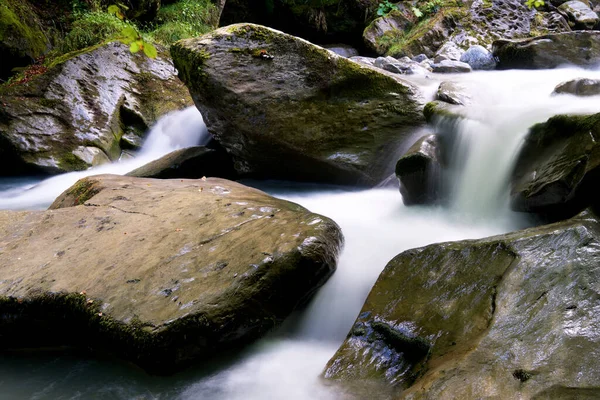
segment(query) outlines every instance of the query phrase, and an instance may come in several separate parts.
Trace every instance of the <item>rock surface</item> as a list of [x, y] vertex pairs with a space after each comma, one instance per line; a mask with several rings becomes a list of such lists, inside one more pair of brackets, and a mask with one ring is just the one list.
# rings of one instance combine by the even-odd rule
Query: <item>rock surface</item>
[[591, 30], [598, 24], [600, 20], [598, 16], [588, 5], [581, 1], [577, 0], [570, 0], [560, 5], [558, 9], [568, 16], [570, 22], [573, 24], [574, 28]]
[[600, 80], [596, 80], [584, 78], [577, 79], [561, 83], [562, 84], [557, 85], [552, 94], [570, 94], [578, 96], [593, 96], [600, 95]]
[[127, 176], [151, 178], [166, 179], [183, 178], [196, 179], [204, 177], [215, 177], [229, 179], [235, 178], [235, 174], [232, 161], [224, 151], [219, 151], [202, 146], [196, 146], [177, 150], [149, 163], [126, 174]]
[[494, 54], [499, 60], [497, 68], [502, 69], [516, 68], [521, 69], [543, 69], [554, 68], [566, 64], [572, 64], [584, 67], [594, 67], [600, 62], [600, 31], [576, 31], [572, 32], [546, 35], [530, 39], [515, 41], [501, 40], [494, 42]]
[[204, 117], [209, 132], [234, 158], [236, 172], [248, 176], [369, 185], [374, 185], [391, 173], [389, 161], [398, 156], [391, 151], [410, 134], [415, 127], [422, 124], [422, 100], [415, 87], [392, 74], [348, 60], [298, 38], [258, 25], [240, 24], [222, 28], [199, 38], [179, 41], [172, 48], [173, 59], [183, 81], [188, 85], [196, 105]]
[[595, 327], [600, 323], [598, 290], [596, 284], [600, 279], [600, 228], [596, 219], [585, 213], [577, 219], [482, 240], [435, 244], [401, 253], [388, 264], [375, 284], [346, 340], [330, 361], [325, 371], [325, 377], [363, 388], [373, 386], [373, 382], [391, 384], [399, 393], [392, 398], [398, 399], [565, 398], [594, 398], [600, 395], [600, 378], [597, 373], [600, 339]]
[[192, 180], [162, 180], [103, 175], [82, 179], [59, 197], [47, 212], [0, 212], [0, 316], [0, 349], [77, 346], [114, 354], [135, 363], [152, 373], [171, 373], [195, 361], [202, 361], [211, 355], [255, 339], [276, 326], [333, 273], [341, 240], [340, 228], [326, 217], [314, 214], [296, 204], [273, 198], [260, 191], [222, 179]]
[[443, 163], [441, 159], [440, 148], [440, 144], [436, 135], [428, 135], [419, 139], [398, 161], [396, 165], [395, 173], [400, 182], [400, 191], [405, 205], [424, 204], [432, 204], [438, 202], [441, 198], [441, 170]]
[[[121, 153], [121, 138], [125, 135], [143, 136], [147, 130], [162, 114], [191, 105], [191, 100], [185, 86], [177, 79], [171, 62], [164, 55], [152, 61], [141, 54], [131, 54], [128, 47], [119, 43], [112, 43], [90, 49], [50, 68], [46, 73], [36, 76], [28, 82], [0, 89], [0, 103], [4, 105], [0, 110], [0, 174], [7, 175], [38, 172], [55, 173], [86, 169], [99, 157], [112, 160], [118, 159]], [[124, 147], [131, 147], [128, 142]]]
[[437, 94], [437, 99], [444, 102], [455, 105], [465, 105], [470, 104], [471, 100], [470, 96], [466, 92], [467, 89], [459, 83], [450, 81], [445, 81], [439, 84]]
[[532, 127], [517, 157], [511, 180], [511, 205], [514, 210], [538, 213], [555, 219], [573, 215], [589, 205], [599, 201], [597, 187], [600, 170], [600, 113], [590, 116], [556, 116], [545, 122]]
[[460, 61], [469, 64], [473, 70], [491, 70], [496, 68], [496, 62], [494, 56], [486, 49], [482, 46], [476, 45], [471, 47], [460, 57]]
[[364, 41], [368, 48], [378, 54], [384, 54], [388, 49], [385, 38], [387, 36], [397, 34], [406, 31], [413, 25], [412, 21], [405, 16], [400, 10], [392, 10], [391, 12], [384, 16], [378, 18], [371, 22], [364, 31], [363, 36]]
[[473, 70], [469, 64], [460, 61], [448, 60], [443, 60], [438, 63], [431, 65], [432, 71], [436, 73], [463, 73], [470, 72]]

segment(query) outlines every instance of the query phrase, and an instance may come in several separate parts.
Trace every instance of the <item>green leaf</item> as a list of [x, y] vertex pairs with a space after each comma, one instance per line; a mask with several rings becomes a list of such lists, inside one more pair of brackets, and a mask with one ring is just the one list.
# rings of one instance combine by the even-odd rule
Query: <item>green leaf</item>
[[127, 38], [133, 40], [131, 41], [138, 39], [139, 37], [139, 35], [136, 29], [132, 27], [127, 27], [122, 30], [121, 35], [123, 38]]
[[155, 47], [155, 46], [148, 42], [143, 42], [143, 48], [144, 54], [148, 57], [153, 59], [157, 57], [157, 50]]
[[413, 6], [411, 9], [415, 17], [419, 18], [423, 17], [424, 14], [423, 13], [419, 8]]
[[131, 43], [130, 48], [130, 52], [133, 53], [137, 53], [142, 47], [143, 49], [143, 43], [140, 43], [140, 41], [135, 41]]

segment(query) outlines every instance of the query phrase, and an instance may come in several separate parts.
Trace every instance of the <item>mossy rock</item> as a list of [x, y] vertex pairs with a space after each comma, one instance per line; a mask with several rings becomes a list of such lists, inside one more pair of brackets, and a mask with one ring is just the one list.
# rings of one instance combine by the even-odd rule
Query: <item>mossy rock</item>
[[600, 339], [593, 328], [600, 322], [600, 315], [595, 311], [600, 305], [594, 284], [600, 277], [600, 227], [595, 215], [587, 212], [572, 220], [480, 240], [436, 244], [403, 252], [389, 262], [375, 284], [346, 340], [327, 365], [324, 375], [352, 388], [375, 388], [384, 385], [397, 392], [391, 398], [402, 399], [561, 398], [589, 398], [600, 393], [600, 378], [597, 373]]
[[189, 88], [196, 105], [204, 117], [210, 134], [234, 157], [237, 172], [245, 176], [373, 185], [393, 172], [394, 151], [412, 132], [415, 127], [423, 124], [421, 96], [415, 87], [390, 73], [356, 63], [303, 40], [265, 27], [249, 24], [240, 24], [222, 28], [200, 38], [183, 40], [172, 46], [171, 51], [181, 79]]
[[330, 219], [313, 213], [296, 204], [274, 198], [260, 191], [222, 179], [190, 180], [163, 180], [101, 175], [79, 181], [59, 197], [47, 212], [0, 212], [0, 241], [5, 245], [0, 256], [0, 350], [47, 347], [73, 346], [115, 355], [138, 365], [152, 373], [165, 374], [172, 373], [195, 362], [205, 362], [216, 353], [233, 349], [258, 338], [281, 323], [295, 307], [304, 302], [334, 271], [342, 239], [339, 227]]

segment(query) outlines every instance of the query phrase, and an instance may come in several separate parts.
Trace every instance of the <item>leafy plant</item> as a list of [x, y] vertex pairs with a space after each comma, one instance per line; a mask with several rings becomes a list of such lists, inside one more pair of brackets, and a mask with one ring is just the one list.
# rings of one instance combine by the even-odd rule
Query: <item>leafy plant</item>
[[[145, 40], [134, 26], [130, 25], [123, 29], [120, 33], [118, 40], [124, 44], [130, 45], [130, 52], [135, 53], [142, 51], [148, 58], [156, 58], [157, 54], [157, 50], [153, 44]], [[115, 16], [120, 20], [124, 20], [125, 18], [123, 10], [127, 10], [127, 7], [123, 5], [112, 5], [108, 7], [108, 13]]]
[[156, 19], [158, 26], [152, 31], [149, 34], [154, 41], [167, 45], [181, 39], [202, 35], [213, 29], [216, 25], [218, 11], [214, 4], [209, 0], [181, 0], [175, 3], [162, 6], [159, 11]]
[[[442, 7], [444, 3], [443, 0], [429, 0], [423, 4], [418, 7], [416, 6], [411, 7], [411, 9], [416, 18], [421, 19], [428, 16], [436, 14]], [[542, 0], [535, 0], [540, 1]]]
[[126, 28], [130, 26], [130, 24], [111, 15], [105, 12], [97, 11], [82, 14], [72, 25], [71, 30], [64, 38], [60, 46], [60, 52], [63, 54], [82, 49], [92, 46], [115, 37]]
[[544, 0], [527, 0], [525, 4], [529, 9], [536, 8], [536, 9], [544, 6], [545, 4]]
[[377, 11], [377, 15], [379, 16], [383, 16], [394, 10], [398, 10], [398, 6], [396, 4], [392, 3], [388, 0], [384, 0], [383, 2], [379, 3]]

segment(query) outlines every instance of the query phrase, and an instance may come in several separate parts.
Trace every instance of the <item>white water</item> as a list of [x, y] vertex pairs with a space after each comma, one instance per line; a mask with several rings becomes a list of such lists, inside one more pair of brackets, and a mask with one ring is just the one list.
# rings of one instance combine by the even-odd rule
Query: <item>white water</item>
[[190, 107], [182, 111], [169, 113], [160, 119], [150, 131], [142, 149], [136, 157], [114, 163], [91, 168], [87, 170], [59, 175], [40, 182], [30, 183], [12, 188], [0, 193], [0, 209], [39, 209], [46, 208], [54, 199], [78, 180], [88, 176], [102, 174], [112, 174], [123, 175], [177, 149], [204, 144], [210, 139], [201, 115], [195, 107]]
[[[470, 120], [459, 122], [454, 132], [459, 135], [453, 161], [452, 206], [448, 208], [434, 207], [404, 207], [396, 189], [377, 189], [362, 191], [297, 186], [292, 190], [273, 184], [264, 187], [268, 192], [301, 204], [312, 211], [331, 217], [342, 227], [346, 241], [336, 273], [320, 291], [306, 310], [277, 332], [253, 346], [237, 358], [208, 370], [193, 370], [171, 378], [150, 378], [126, 368], [103, 362], [50, 358], [28, 362], [0, 359], [0, 393], [14, 394], [13, 398], [55, 399], [111, 398], [239, 400], [330, 400], [348, 397], [336, 387], [328, 385], [319, 379], [319, 375], [346, 335], [377, 277], [388, 261], [403, 250], [436, 242], [482, 237], [518, 229], [527, 223], [518, 215], [508, 212], [506, 179], [513, 158], [529, 126], [558, 113], [585, 113], [600, 112], [600, 97], [580, 99], [566, 95], [550, 97], [553, 87], [562, 81], [581, 76], [600, 79], [600, 72], [567, 69], [550, 71], [514, 71], [475, 73], [442, 78], [456, 80], [471, 88], [473, 103], [468, 110]], [[420, 86], [432, 94], [439, 82], [432, 79], [419, 82]], [[437, 128], [448, 135], [449, 129], [442, 120]]]

